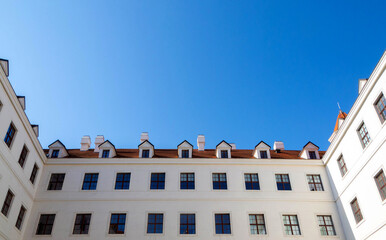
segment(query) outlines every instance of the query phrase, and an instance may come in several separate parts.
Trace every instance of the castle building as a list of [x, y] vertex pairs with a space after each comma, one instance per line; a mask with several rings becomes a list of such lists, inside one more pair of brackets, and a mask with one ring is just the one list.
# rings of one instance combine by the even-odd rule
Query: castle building
[[198, 135], [196, 146], [184, 140], [173, 149], [159, 149], [152, 144], [148, 133], [141, 133], [138, 146], [127, 149], [118, 148], [103, 136], [98, 136], [93, 140], [88, 136], [81, 137], [79, 149], [69, 149], [58, 139], [44, 150], [38, 141], [39, 127], [30, 123], [24, 111], [26, 104], [25, 98], [16, 95], [8, 79], [9, 69], [7, 60], [0, 59], [0, 239], [12, 240], [75, 239], [106, 239], [167, 240], [193, 239], [197, 240], [220, 239], [248, 240], [261, 239], [386, 239], [386, 218], [385, 139], [386, 101], [384, 95], [386, 88], [386, 54], [385, 52], [370, 77], [359, 81], [359, 95], [348, 115], [340, 110], [334, 131], [329, 140], [331, 143], [327, 151], [320, 151], [318, 146], [311, 142], [307, 142], [297, 150], [287, 150], [283, 142], [275, 141], [272, 147], [264, 141], [257, 141], [252, 149], [237, 149], [235, 144], [222, 141], [216, 146], [206, 148], [204, 135]]

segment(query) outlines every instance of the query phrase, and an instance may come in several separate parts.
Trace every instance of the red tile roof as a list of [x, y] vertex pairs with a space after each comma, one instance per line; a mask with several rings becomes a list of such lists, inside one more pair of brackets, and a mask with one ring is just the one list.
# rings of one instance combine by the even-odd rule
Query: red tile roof
[[339, 111], [339, 112], [336, 122], [334, 130], [334, 132], [338, 130], [339, 128], [339, 119], [345, 119], [347, 116], [347, 114], [340, 110]]

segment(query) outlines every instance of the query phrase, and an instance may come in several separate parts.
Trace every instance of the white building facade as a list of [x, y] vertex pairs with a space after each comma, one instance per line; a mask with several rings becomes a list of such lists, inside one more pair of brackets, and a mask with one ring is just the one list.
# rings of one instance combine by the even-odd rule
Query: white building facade
[[[138, 146], [131, 149], [120, 149], [102, 136], [96, 136], [93, 149], [90, 137], [84, 135], [79, 149], [68, 149], [58, 139], [46, 149], [42, 148], [38, 140], [38, 126], [30, 124], [25, 112], [25, 98], [16, 96], [8, 80], [8, 61], [0, 59], [0, 136], [5, 138], [0, 143], [0, 239], [141, 239], [152, 240], [195, 239], [199, 240], [220, 239], [385, 239], [385, 201], [382, 194], [383, 186], [380, 177], [385, 165], [383, 144], [386, 140], [382, 111], [376, 109], [386, 84], [383, 73], [385, 65], [383, 57], [363, 88], [354, 106], [348, 114], [338, 119], [338, 127], [330, 139], [332, 143], [327, 152], [320, 151], [318, 146], [310, 141], [298, 150], [285, 150], [283, 142], [275, 142], [273, 148], [261, 140], [253, 149], [241, 150], [223, 140], [213, 149], [205, 149], [205, 137], [199, 134], [196, 147], [184, 140], [174, 149], [157, 149], [151, 142], [147, 133], [142, 133]], [[359, 219], [358, 210], [354, 215], [351, 206], [356, 197], [363, 219]], [[343, 175], [337, 161], [342, 155], [348, 169]], [[361, 128], [363, 121], [372, 139], [362, 138]]]

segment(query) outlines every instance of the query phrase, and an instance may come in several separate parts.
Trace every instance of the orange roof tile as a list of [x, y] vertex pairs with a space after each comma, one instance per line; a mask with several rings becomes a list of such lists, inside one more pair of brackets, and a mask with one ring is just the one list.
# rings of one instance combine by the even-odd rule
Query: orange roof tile
[[339, 128], [339, 119], [345, 119], [347, 116], [347, 114], [340, 110], [339, 111], [339, 112], [336, 122], [334, 130], [334, 132], [338, 130]]

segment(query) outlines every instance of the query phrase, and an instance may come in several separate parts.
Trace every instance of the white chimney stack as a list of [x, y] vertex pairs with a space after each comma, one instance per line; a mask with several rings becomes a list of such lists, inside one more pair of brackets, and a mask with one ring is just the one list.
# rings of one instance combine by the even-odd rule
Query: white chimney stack
[[234, 143], [230, 143], [230, 144], [232, 148], [230, 149], [235, 150], [236, 148], [236, 144]]
[[141, 143], [147, 140], [148, 142], [149, 140], [149, 136], [148, 132], [142, 132], [141, 134], [140, 141]]
[[197, 140], [198, 150], [200, 151], [204, 151], [205, 147], [205, 136], [203, 135], [198, 135]]
[[81, 139], [81, 146], [80, 151], [85, 151], [89, 150], [91, 144], [91, 140], [90, 136], [85, 135], [85, 137], [84, 135]]
[[274, 150], [277, 151], [284, 150], [284, 143], [280, 141], [275, 141], [274, 144]]
[[360, 94], [368, 79], [359, 79], [358, 84], [358, 96]]
[[95, 139], [95, 147], [94, 152], [99, 152], [99, 145], [103, 143], [105, 140], [104, 141], [104, 136], [102, 135], [98, 135]]

